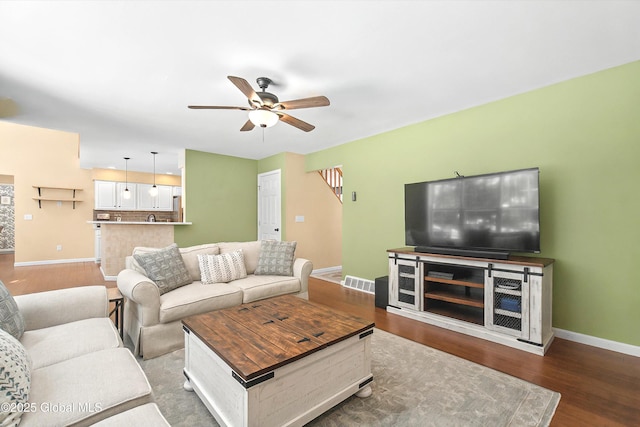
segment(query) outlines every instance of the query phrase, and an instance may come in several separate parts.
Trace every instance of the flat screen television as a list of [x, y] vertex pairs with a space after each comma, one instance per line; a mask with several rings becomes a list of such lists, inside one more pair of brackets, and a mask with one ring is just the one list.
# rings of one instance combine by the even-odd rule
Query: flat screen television
[[507, 259], [511, 252], [540, 253], [539, 202], [539, 168], [525, 169], [465, 177], [459, 177], [434, 181], [405, 184], [405, 227], [406, 245], [416, 247], [416, 251], [421, 252], [503, 259]]

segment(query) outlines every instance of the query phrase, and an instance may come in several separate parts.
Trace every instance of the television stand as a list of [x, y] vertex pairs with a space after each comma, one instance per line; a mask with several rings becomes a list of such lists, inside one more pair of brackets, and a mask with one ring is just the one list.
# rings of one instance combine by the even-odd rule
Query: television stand
[[553, 340], [552, 317], [552, 289], [554, 260], [545, 258], [510, 256], [503, 260], [483, 257], [457, 256], [446, 254], [425, 253], [409, 248], [389, 249], [389, 300], [387, 311], [427, 323], [534, 353], [543, 356]]
[[417, 246], [414, 252], [445, 255], [458, 256], [477, 258], [491, 259], [508, 260], [510, 255], [510, 252], [473, 249], [463, 249], [439, 247]]

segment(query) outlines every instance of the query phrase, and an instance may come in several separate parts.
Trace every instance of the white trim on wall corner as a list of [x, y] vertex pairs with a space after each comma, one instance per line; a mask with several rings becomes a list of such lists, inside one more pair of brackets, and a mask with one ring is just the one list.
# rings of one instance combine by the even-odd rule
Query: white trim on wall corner
[[333, 267], [329, 267], [317, 269], [312, 270], [311, 274], [323, 274], [330, 273], [336, 271], [342, 270], [342, 266], [335, 266]]
[[102, 274], [105, 281], [115, 281], [117, 280], [117, 276], [110, 276], [106, 275], [101, 265], [100, 267], [100, 271]]
[[637, 346], [605, 339], [591, 336], [571, 331], [555, 328], [554, 329], [556, 337], [600, 348], [625, 354], [637, 357], [640, 357], [640, 346]]
[[78, 259], [71, 259], [49, 260], [38, 261], [20, 262], [15, 262], [13, 267], [29, 266], [42, 265], [61, 264], [70, 263], [93, 262], [95, 261], [95, 258], [82, 258]]

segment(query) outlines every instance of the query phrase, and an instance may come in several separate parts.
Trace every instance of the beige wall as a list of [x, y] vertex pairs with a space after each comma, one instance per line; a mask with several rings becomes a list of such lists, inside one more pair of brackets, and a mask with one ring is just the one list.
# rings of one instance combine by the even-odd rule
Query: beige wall
[[[92, 219], [93, 197], [93, 184], [90, 171], [79, 168], [79, 134], [0, 122], [0, 175], [13, 175], [15, 195], [15, 263], [46, 261], [88, 259], [94, 257], [94, 233], [91, 225], [85, 221]], [[76, 197], [84, 202], [76, 203], [74, 210], [72, 203], [42, 202], [42, 208], [38, 208], [38, 202], [32, 199], [39, 194], [35, 186], [78, 188], [83, 190], [77, 192]], [[63, 192], [50, 190], [48, 194], [55, 196], [72, 196], [70, 191]], [[33, 220], [26, 220], [24, 215], [31, 215]], [[62, 250], [57, 250], [57, 245], [61, 245]]]
[[[314, 269], [319, 269], [340, 266], [342, 262], [342, 205], [317, 172], [305, 172], [305, 161], [304, 156], [292, 153], [286, 153], [285, 182], [285, 220], [286, 240], [298, 242], [296, 256], [312, 260]], [[304, 222], [295, 222], [295, 216], [304, 216]]]
[[[125, 182], [125, 177], [129, 183], [137, 183], [152, 184], [154, 181], [154, 177], [152, 173], [129, 171], [126, 174], [124, 170], [104, 169], [94, 168], [92, 171], [92, 179], [95, 180]], [[181, 186], [181, 177], [176, 175], [156, 174], [155, 179], [155, 184], [162, 185]]]
[[[0, 122], [0, 176], [5, 175], [9, 181], [13, 179], [15, 194], [15, 263], [57, 262], [94, 259], [95, 234], [92, 225], [86, 222], [93, 219], [94, 193], [94, 180], [125, 181], [125, 172], [111, 169], [82, 169], [79, 165], [80, 136], [74, 133]], [[80, 200], [74, 210], [72, 203], [64, 202], [58, 206], [57, 202], [43, 201], [41, 209], [33, 198], [37, 196], [38, 190], [32, 186], [80, 188], [75, 197]], [[152, 183], [154, 174], [128, 171], [128, 182]], [[181, 176], [157, 174], [156, 184], [181, 186]], [[71, 191], [44, 190], [43, 196], [70, 197]], [[31, 215], [33, 220], [25, 220], [25, 215]], [[59, 244], [63, 250], [56, 250]]]

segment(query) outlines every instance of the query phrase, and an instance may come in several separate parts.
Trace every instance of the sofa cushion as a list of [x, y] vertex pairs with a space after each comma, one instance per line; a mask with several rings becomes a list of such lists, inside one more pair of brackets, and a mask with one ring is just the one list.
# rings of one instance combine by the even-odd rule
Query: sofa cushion
[[0, 386], [0, 406], [3, 408], [0, 411], [0, 425], [18, 425], [23, 412], [18, 410], [20, 406], [26, 404], [29, 398], [31, 384], [29, 355], [23, 345], [14, 337], [4, 330], [0, 330], [0, 371], [1, 375]]
[[160, 427], [170, 427], [170, 424], [166, 420], [155, 403], [148, 403], [110, 417], [93, 425], [93, 427], [126, 427], [137, 426]]
[[257, 267], [255, 271], [255, 275], [270, 275], [293, 276], [293, 267], [296, 244], [295, 240], [292, 242], [269, 240], [261, 241], [261, 249]]
[[296, 277], [278, 276], [270, 276], [250, 275], [245, 278], [231, 282], [230, 285], [234, 285], [242, 290], [243, 299], [242, 303], [246, 303], [266, 298], [292, 293], [300, 292], [301, 288], [300, 280]]
[[221, 254], [231, 252], [242, 248], [245, 263], [245, 267], [248, 275], [254, 274], [258, 261], [261, 249], [261, 241], [250, 241], [248, 242], [226, 242], [218, 243]]
[[198, 255], [219, 255], [220, 250], [217, 244], [203, 244], [184, 248], [180, 248], [180, 252], [183, 258], [186, 267], [192, 279], [195, 281], [201, 280], [200, 266], [199, 264]]
[[32, 371], [32, 385], [29, 402], [37, 402], [39, 410], [23, 414], [20, 427], [39, 426], [90, 425], [106, 418], [140, 405], [152, 402], [152, 391], [146, 376], [130, 351], [124, 348], [104, 350], [81, 356]]
[[86, 354], [105, 349], [121, 347], [122, 343], [118, 333], [110, 319], [105, 317], [87, 319], [35, 330], [26, 331], [20, 340], [31, 356], [33, 370]]
[[214, 286], [209, 285], [205, 285], [197, 281], [185, 286], [177, 289], [160, 297], [160, 308], [159, 319], [160, 323], [168, 323], [173, 321], [180, 320], [188, 316], [234, 306], [242, 303], [243, 295], [241, 289], [231, 284], [221, 283]]
[[187, 270], [182, 257], [176, 244], [175, 243], [167, 247], [153, 252], [132, 255], [145, 271], [146, 276], [154, 282], [158, 287], [161, 295], [172, 290], [190, 283], [193, 281]]
[[235, 251], [218, 255], [198, 255], [201, 274], [201, 281], [205, 284], [224, 283], [243, 278], [247, 276], [242, 249], [239, 249]]
[[18, 308], [13, 296], [9, 292], [2, 281], [0, 281], [0, 329], [1, 329], [7, 332], [17, 339], [20, 339], [25, 329], [25, 324], [24, 319]]

